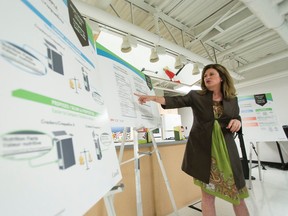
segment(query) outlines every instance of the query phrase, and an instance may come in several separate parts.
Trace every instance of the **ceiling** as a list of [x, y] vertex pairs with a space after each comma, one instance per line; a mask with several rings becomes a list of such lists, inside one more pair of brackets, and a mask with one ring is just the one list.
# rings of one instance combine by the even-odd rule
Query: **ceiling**
[[[281, 77], [288, 76], [288, 0], [109, 0], [76, 0], [86, 4], [92, 8], [96, 7], [104, 11], [110, 15], [129, 23], [137, 29], [141, 28], [151, 35], [152, 34], [159, 37], [159, 45], [162, 41], [167, 42], [162, 44], [167, 50], [171, 50], [181, 54], [182, 51], [189, 61], [198, 62], [205, 64], [214, 62], [225, 65], [233, 76], [235, 84], [239, 87]], [[149, 35], [140, 35], [134, 32], [134, 28], [121, 29], [126, 33], [129, 33], [138, 40], [149, 41]], [[153, 80], [155, 85], [159, 87], [164, 84], [158, 80]], [[98, 17], [100, 25], [105, 25], [105, 20]], [[171, 82], [166, 80], [165, 88], [171, 88], [166, 84]], [[96, 15], [92, 17], [98, 23]], [[165, 91], [166, 94], [171, 94], [171, 91]], [[157, 45], [155, 40], [150, 42]]]

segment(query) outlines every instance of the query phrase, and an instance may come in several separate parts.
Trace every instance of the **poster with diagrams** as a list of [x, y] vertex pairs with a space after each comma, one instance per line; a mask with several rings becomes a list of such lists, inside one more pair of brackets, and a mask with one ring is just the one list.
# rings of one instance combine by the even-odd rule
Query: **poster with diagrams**
[[275, 110], [273, 98], [271, 93], [262, 93], [264, 94], [259, 94], [243, 96], [238, 96], [238, 100], [240, 109], [240, 114], [242, 118], [243, 133], [246, 140], [259, 142], [272, 141], [280, 141], [287, 140], [286, 136], [277, 116], [277, 114]]
[[155, 95], [155, 93], [150, 78], [127, 62], [122, 59], [99, 43], [96, 44], [101, 77], [102, 81], [107, 84], [104, 87], [105, 102], [107, 103], [108, 111], [111, 123], [114, 126], [134, 127], [139, 128], [141, 127], [150, 128], [160, 127], [160, 117], [159, 110], [156, 103], [152, 102], [148, 102], [141, 106], [138, 102], [138, 97], [133, 93], [145, 95]]
[[0, 113], [0, 170], [1, 174], [0, 195], [0, 215], [12, 215], [47, 216], [58, 215], [77, 216], [82, 215], [99, 200], [114, 186], [122, 179], [113, 141], [107, 107], [104, 100], [102, 84], [99, 78], [99, 68], [97, 64], [97, 56], [95, 44], [92, 39], [91, 30], [81, 15], [70, 0], [42, 0], [11, 0], [2, 4], [0, 8], [0, 23], [1, 27], [0, 38], [0, 95], [1, 100]]

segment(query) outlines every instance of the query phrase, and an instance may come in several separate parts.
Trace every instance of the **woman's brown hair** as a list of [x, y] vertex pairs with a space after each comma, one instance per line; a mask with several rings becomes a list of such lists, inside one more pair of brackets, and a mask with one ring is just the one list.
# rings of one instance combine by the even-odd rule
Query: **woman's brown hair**
[[211, 68], [215, 69], [219, 74], [222, 80], [221, 85], [221, 91], [225, 99], [230, 99], [236, 97], [236, 90], [234, 84], [233, 79], [226, 68], [223, 66], [219, 64], [208, 64], [210, 65], [206, 65], [203, 69], [201, 77], [201, 86], [202, 90], [200, 90], [201, 95], [202, 94], [206, 94], [208, 90], [206, 86], [205, 85], [204, 79], [204, 75], [207, 70]]

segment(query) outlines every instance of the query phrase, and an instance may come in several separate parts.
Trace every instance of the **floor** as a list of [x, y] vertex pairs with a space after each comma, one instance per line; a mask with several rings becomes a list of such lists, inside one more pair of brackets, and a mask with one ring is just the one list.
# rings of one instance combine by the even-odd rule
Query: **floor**
[[[246, 199], [246, 203], [248, 207], [251, 216], [288, 216], [288, 170], [275, 169], [266, 165], [266, 170], [261, 169], [262, 182], [259, 178], [259, 171], [258, 167], [253, 168], [251, 173], [256, 179], [252, 181], [251, 188], [249, 191], [250, 197]], [[217, 198], [216, 201], [216, 208], [217, 216], [234, 216], [232, 205], [222, 200]], [[178, 210], [178, 215], [174, 213], [167, 215], [170, 216], [202, 216], [202, 213], [196, 210], [189, 207], [187, 207]], [[191, 203], [195, 207], [201, 209], [201, 201], [195, 203]], [[249, 182], [247, 179], [247, 185], [249, 188]]]

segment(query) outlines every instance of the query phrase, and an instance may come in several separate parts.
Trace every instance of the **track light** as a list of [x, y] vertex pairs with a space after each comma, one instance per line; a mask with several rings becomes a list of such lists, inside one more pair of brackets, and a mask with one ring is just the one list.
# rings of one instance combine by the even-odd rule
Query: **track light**
[[174, 67], [175, 69], [179, 69], [183, 67], [183, 63], [181, 61], [180, 55], [178, 55], [175, 60], [175, 63]]
[[124, 37], [123, 36], [123, 41], [121, 47], [121, 51], [124, 53], [130, 52], [132, 49], [133, 46], [134, 48], [137, 47], [137, 41], [134, 37], [129, 34], [127, 35]]
[[198, 63], [194, 63], [193, 66], [192, 75], [198, 75], [200, 72]]
[[156, 48], [155, 47], [151, 49], [150, 62], [152, 63], [154, 63], [160, 60], [159, 59], [158, 53]]
[[165, 55], [166, 53], [166, 49], [163, 47], [159, 45], [155, 46], [158, 56], [159, 55]]
[[180, 54], [180, 55], [177, 56], [175, 62], [175, 66], [174, 64], [175, 69], [179, 69], [183, 67], [185, 63], [186, 65], [187, 61], [187, 58], [184, 56]]
[[131, 51], [132, 47], [131, 49], [131, 44], [130, 44], [128, 36], [125, 36], [123, 39], [122, 45], [121, 46], [121, 50], [123, 53], [127, 53]]

